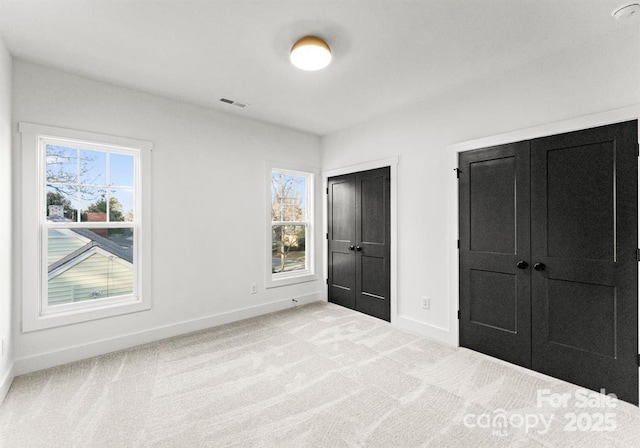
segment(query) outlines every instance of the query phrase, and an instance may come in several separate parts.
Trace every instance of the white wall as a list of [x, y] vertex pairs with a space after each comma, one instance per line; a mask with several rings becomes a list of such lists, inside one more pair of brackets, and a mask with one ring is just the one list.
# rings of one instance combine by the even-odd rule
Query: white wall
[[[152, 310], [25, 334], [20, 331], [20, 308], [16, 307], [13, 316], [17, 374], [154, 339], [290, 306], [294, 297], [302, 302], [320, 299], [321, 281], [265, 290], [265, 164], [267, 160], [284, 161], [316, 169], [320, 168], [319, 138], [310, 135], [95, 81], [20, 61], [15, 61], [13, 123], [22, 121], [152, 141], [154, 146], [152, 158], [152, 251]], [[14, 223], [17, 241], [21, 238], [20, 179], [14, 179]], [[19, 136], [14, 135], [14, 171], [20, 172]], [[21, 272], [15, 272], [16, 298], [21, 298]], [[250, 295], [250, 285], [254, 281], [258, 286], [258, 294]], [[20, 253], [15, 253], [14, 264], [21, 265]], [[317, 248], [322, 245], [316, 232]]]
[[[452, 343], [457, 340], [452, 334], [450, 319], [455, 306], [451, 303], [455, 295], [449, 289], [449, 233], [458, 231], [447, 224], [447, 207], [457, 207], [447, 197], [448, 179], [455, 175], [447, 161], [447, 146], [455, 143], [636, 104], [640, 95], [640, 67], [637, 50], [638, 46], [637, 30], [624, 29], [617, 45], [609, 46], [597, 41], [587, 42], [566, 52], [555, 53], [489, 79], [480, 79], [472, 85], [468, 85], [356, 127], [323, 137], [323, 170], [330, 170], [370, 160], [399, 156], [398, 175], [398, 325]], [[420, 296], [431, 297], [431, 309], [422, 310]], [[590, 65], [584, 65], [586, 51]]]
[[11, 381], [12, 355], [11, 344], [12, 346], [10, 318], [12, 307], [12, 291], [11, 287], [12, 269], [12, 228], [11, 215], [12, 211], [11, 190], [12, 177], [11, 164], [11, 110], [12, 96], [11, 92], [12, 74], [12, 60], [0, 37], [0, 338], [3, 342], [4, 352], [0, 357], [0, 403]]

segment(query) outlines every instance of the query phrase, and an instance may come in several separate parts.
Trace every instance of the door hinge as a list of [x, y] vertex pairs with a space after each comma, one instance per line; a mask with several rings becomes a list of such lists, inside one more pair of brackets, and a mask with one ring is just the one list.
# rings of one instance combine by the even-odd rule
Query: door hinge
[[460, 241], [458, 238], [457, 243], [457, 247], [459, 250], [460, 246]]
[[327, 277], [326, 282], [327, 286], [329, 284], [329, 280]]
[[457, 317], [459, 321], [461, 317], [461, 315], [460, 310], [457, 311]]
[[459, 180], [460, 176], [460, 172], [461, 173], [463, 172], [458, 168], [454, 168], [455, 173], [456, 171], [456, 176]]
[[637, 364], [640, 368], [640, 354], [638, 354], [637, 357]]
[[636, 261], [640, 261], [640, 249], [636, 249]]
[[326, 234], [326, 238], [328, 241], [329, 237], [329, 235], [327, 232]]
[[327, 186], [326, 190], [326, 194], [329, 194], [329, 189]]
[[636, 143], [636, 154], [639, 158], [640, 156], [640, 144], [638, 143]]

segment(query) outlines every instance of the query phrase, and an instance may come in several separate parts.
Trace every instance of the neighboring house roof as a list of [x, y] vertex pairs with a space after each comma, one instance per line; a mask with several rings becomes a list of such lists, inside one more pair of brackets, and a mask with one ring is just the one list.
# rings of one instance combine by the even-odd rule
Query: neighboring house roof
[[[133, 247], [123, 246], [88, 229], [81, 228], [67, 229], [67, 231], [72, 232], [90, 242], [71, 252], [62, 258], [49, 265], [47, 270], [50, 274], [68, 264], [71, 264], [79, 258], [86, 254], [94, 248], [98, 248], [129, 263], [133, 264]], [[49, 218], [52, 222], [67, 222], [71, 220], [65, 218]]]
[[84, 237], [89, 239], [99, 247], [104, 250], [114, 255], [131, 263], [133, 263], [133, 247], [125, 247], [88, 229], [70, 229], [74, 232]]
[[76, 260], [91, 251], [95, 248], [99, 248], [130, 263], [133, 263], [132, 257], [129, 251], [118, 249], [116, 253], [97, 241], [91, 241], [91, 242], [76, 250], [64, 257], [48, 266], [48, 273], [50, 274], [68, 264], [72, 264]]

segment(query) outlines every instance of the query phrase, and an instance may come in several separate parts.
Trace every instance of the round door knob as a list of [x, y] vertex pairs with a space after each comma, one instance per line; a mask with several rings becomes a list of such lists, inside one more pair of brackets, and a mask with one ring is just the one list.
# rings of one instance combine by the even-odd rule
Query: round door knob
[[348, 249], [352, 251], [355, 250], [355, 246], [351, 245]]
[[528, 267], [528, 263], [526, 261], [522, 260], [521, 260], [516, 263], [516, 267], [519, 269], [526, 269]]
[[541, 263], [537, 262], [539, 263], [535, 263], [533, 267], [535, 271], [544, 271], [546, 267], [545, 264]]
[[355, 249], [357, 251], [362, 251], [362, 247], [358, 246], [356, 246]]

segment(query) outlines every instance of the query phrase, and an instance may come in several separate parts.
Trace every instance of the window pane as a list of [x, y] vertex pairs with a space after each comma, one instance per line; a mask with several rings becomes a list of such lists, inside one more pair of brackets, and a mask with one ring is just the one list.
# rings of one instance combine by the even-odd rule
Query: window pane
[[118, 154], [111, 153], [110, 156], [110, 184], [114, 186], [125, 186], [134, 187], [134, 157], [130, 155]]
[[47, 220], [57, 222], [71, 221], [76, 222], [78, 210], [77, 189], [75, 186], [61, 185], [56, 186], [47, 186], [47, 199], [45, 212], [47, 217]]
[[95, 229], [82, 228], [78, 229], [49, 229], [47, 249], [48, 273], [48, 305], [55, 305], [92, 300], [116, 296], [133, 294], [133, 252], [134, 236], [133, 229], [126, 228], [108, 229]]
[[110, 205], [109, 210], [110, 216], [109, 218], [111, 222], [116, 222], [121, 221], [132, 222], [134, 217], [134, 197], [133, 190], [117, 189], [110, 189]]
[[80, 153], [80, 183], [87, 185], [106, 185], [107, 181], [106, 171], [107, 173], [107, 153], [99, 151], [81, 150]]
[[81, 206], [80, 210], [81, 222], [107, 222], [106, 189], [102, 188], [82, 186], [80, 190]]
[[75, 184], [78, 180], [78, 167], [77, 150], [73, 148], [67, 148], [62, 146], [50, 145], [46, 145], [46, 168], [47, 184]]
[[279, 171], [273, 171], [272, 176], [272, 205], [271, 209], [272, 221], [305, 221], [306, 217], [306, 184], [307, 178], [304, 176], [291, 174]]
[[279, 273], [288, 272], [306, 269], [306, 226], [272, 226], [272, 273]]

